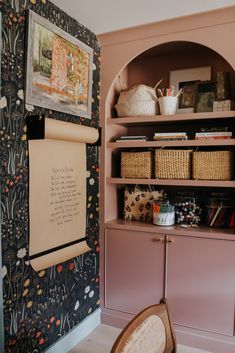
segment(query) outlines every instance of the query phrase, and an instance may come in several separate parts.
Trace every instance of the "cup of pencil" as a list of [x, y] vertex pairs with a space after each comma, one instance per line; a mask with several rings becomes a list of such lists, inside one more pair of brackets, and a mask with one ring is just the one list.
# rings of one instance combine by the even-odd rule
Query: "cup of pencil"
[[163, 202], [154, 201], [153, 204], [153, 222], [155, 225], [164, 226], [170, 226], [174, 224], [175, 222], [175, 209], [173, 205], [170, 205], [169, 201], [163, 203]]
[[158, 99], [160, 110], [160, 114], [163, 115], [174, 115], [176, 112], [177, 107], [178, 103], [178, 98], [182, 92], [182, 89], [178, 91], [178, 92], [175, 96], [174, 93], [174, 86], [170, 86], [172, 87], [166, 89], [162, 89], [158, 88], [157, 90], [158, 94]]

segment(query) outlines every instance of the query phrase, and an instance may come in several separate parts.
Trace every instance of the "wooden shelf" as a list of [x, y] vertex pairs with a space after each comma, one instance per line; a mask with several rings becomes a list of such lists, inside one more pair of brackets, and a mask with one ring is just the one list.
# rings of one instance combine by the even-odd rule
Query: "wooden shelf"
[[107, 147], [112, 149], [121, 148], [141, 148], [146, 147], [144, 148], [157, 147], [177, 147], [210, 146], [235, 146], [235, 139], [218, 139], [212, 140], [197, 140], [175, 141], [136, 141], [114, 142], [109, 142], [107, 143]]
[[107, 183], [112, 184], [122, 185], [129, 184], [155, 185], [176, 186], [181, 186], [202, 187], [215, 187], [230, 188], [234, 188], [235, 186], [235, 180], [229, 181], [205, 180], [186, 180], [182, 179], [178, 180], [170, 179], [147, 179], [117, 178], [113, 178], [109, 177], [108, 179], [107, 177]]
[[119, 229], [153, 233], [157, 234], [172, 235], [180, 235], [189, 236], [204, 237], [218, 239], [235, 240], [235, 229], [226, 229], [212, 228], [204, 225], [200, 225], [196, 228], [184, 228], [177, 225], [171, 226], [169, 227], [157, 226], [151, 223], [136, 221], [127, 221], [123, 219], [116, 219], [106, 223], [105, 226], [107, 228]]
[[141, 116], [114, 118], [108, 118], [107, 121], [108, 124], [117, 124], [121, 125], [126, 126], [133, 124], [136, 126], [147, 125], [152, 125], [160, 123], [168, 123], [184, 121], [183, 122], [198, 120], [215, 119], [220, 119], [235, 118], [235, 111], [228, 111], [226, 112], [208, 112], [198, 113], [180, 114], [165, 116], [161, 115], [151, 116]]

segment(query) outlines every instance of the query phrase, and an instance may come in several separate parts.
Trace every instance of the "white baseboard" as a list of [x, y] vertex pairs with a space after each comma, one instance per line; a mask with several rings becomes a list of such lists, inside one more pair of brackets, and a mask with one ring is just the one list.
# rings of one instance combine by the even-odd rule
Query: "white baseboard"
[[196, 329], [189, 328], [178, 325], [174, 325], [175, 329], [176, 336], [177, 342], [184, 346], [190, 347], [194, 347], [196, 349], [206, 351], [205, 353], [211, 352], [216, 353], [235, 353], [235, 336], [229, 336], [203, 331]]
[[50, 353], [67, 353], [76, 345], [83, 339], [93, 331], [100, 323], [100, 321], [101, 309], [97, 309], [93, 314], [88, 317], [82, 322], [73, 329], [66, 335], [64, 336], [60, 339], [54, 344], [48, 348], [45, 352]]

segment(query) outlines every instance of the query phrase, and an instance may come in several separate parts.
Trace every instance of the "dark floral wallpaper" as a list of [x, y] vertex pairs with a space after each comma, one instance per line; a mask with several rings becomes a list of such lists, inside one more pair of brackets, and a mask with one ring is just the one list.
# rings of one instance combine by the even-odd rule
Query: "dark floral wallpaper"
[[[0, 0], [2, 15], [2, 82], [0, 104], [1, 200], [2, 224], [2, 247], [4, 307], [5, 343], [5, 353], [12, 353], [42, 352], [61, 337], [66, 334], [99, 306], [99, 278], [98, 274], [99, 258], [98, 234], [99, 228], [99, 196], [98, 183], [99, 175], [98, 146], [87, 147], [87, 234], [89, 244], [93, 250], [83, 255], [37, 273], [31, 267], [28, 258], [28, 158], [26, 131], [26, 119], [28, 115], [43, 113], [52, 118], [95, 127], [99, 126], [99, 45], [94, 34], [71, 18], [53, 4], [46, 0]], [[92, 119], [90, 120], [43, 109], [25, 104], [24, 98], [25, 92], [26, 31], [27, 11], [28, 7], [94, 49]]]

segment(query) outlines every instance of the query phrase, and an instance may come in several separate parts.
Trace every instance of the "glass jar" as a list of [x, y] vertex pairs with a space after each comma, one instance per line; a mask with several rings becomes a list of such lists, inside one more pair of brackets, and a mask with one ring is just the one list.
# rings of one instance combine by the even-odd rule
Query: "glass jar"
[[171, 205], [169, 201], [165, 197], [163, 198], [153, 202], [153, 222], [155, 225], [164, 226], [170, 226], [175, 224], [175, 209], [174, 205]]
[[187, 194], [181, 194], [183, 195], [178, 195], [178, 197], [176, 197], [175, 207], [176, 219], [176, 223], [182, 227], [197, 227], [201, 220], [202, 213], [202, 209], [199, 204], [196, 200], [196, 197], [192, 194], [193, 195]]

